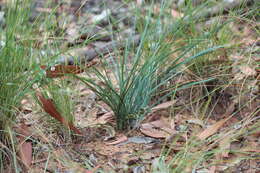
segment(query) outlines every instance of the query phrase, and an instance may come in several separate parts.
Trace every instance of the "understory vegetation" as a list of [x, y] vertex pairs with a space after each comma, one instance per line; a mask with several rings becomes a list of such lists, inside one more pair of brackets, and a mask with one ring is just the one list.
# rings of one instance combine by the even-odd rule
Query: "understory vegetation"
[[259, 141], [260, 130], [259, 109], [259, 20], [259, 2], [251, 0], [240, 1], [168, 0], [150, 1], [138, 0], [134, 1], [70, 0], [57, 1], [29, 0], [0, 1], [0, 159], [0, 172], [6, 173], [33, 172], [70, 172], [74, 173], [93, 172], [175, 173], [186, 172], [258, 172], [260, 168]]

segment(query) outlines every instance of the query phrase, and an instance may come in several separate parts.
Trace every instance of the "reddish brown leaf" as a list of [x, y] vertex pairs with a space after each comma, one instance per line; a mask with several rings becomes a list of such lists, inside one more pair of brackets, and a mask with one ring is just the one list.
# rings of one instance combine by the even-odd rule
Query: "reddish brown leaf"
[[60, 122], [65, 126], [72, 130], [77, 134], [81, 134], [80, 130], [79, 130], [70, 122], [69, 122], [65, 119], [60, 114], [55, 107], [55, 106], [52, 101], [53, 100], [47, 99], [45, 99], [41, 93], [37, 91], [36, 94], [39, 99], [41, 103], [43, 108], [45, 111], [46, 112], [54, 118]]
[[46, 69], [48, 67], [44, 65], [42, 65], [41, 68], [42, 69], [47, 71], [46, 72], [47, 77], [52, 78], [61, 77], [65, 75], [66, 74], [78, 74], [83, 72], [84, 70], [79, 67], [80, 66], [70, 65], [58, 65], [54, 66], [49, 69], [46, 70]]

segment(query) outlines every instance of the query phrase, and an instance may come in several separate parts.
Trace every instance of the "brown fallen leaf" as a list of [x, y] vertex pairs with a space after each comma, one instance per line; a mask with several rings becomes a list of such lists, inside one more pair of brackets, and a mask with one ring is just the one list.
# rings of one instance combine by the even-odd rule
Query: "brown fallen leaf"
[[230, 118], [226, 118], [224, 119], [223, 119], [219, 121], [207, 128], [199, 134], [197, 136], [199, 139], [204, 140], [210, 136], [216, 133], [219, 129], [220, 128], [224, 125], [224, 123]]
[[156, 138], [166, 138], [172, 135], [176, 132], [175, 130], [171, 128], [169, 124], [165, 123], [165, 121], [161, 120], [151, 122], [142, 124], [140, 128], [140, 131], [144, 134], [151, 137]]
[[204, 140], [210, 136], [216, 133], [219, 129], [220, 128], [224, 125], [226, 121], [230, 119], [231, 117], [227, 116], [229, 115], [234, 111], [235, 105], [236, 103], [234, 102], [230, 104], [225, 113], [223, 116], [223, 117], [227, 117], [226, 118], [219, 121], [207, 128], [199, 134], [197, 136], [199, 139]]
[[123, 135], [125, 134], [120, 134], [122, 135], [119, 135], [115, 141], [111, 142], [107, 142], [106, 144], [110, 145], [114, 145], [124, 142], [128, 140], [127, 136]]
[[26, 167], [29, 168], [31, 167], [32, 161], [32, 143], [30, 142], [22, 142], [20, 145], [19, 149], [19, 153], [21, 160]]
[[66, 74], [78, 74], [83, 72], [84, 70], [79, 67], [80, 66], [70, 65], [58, 65], [50, 67], [50, 69], [47, 69], [47, 66], [43, 65], [39, 67], [41, 67], [41, 69], [46, 70], [46, 73], [47, 77], [52, 78], [61, 77], [65, 75]]
[[47, 113], [60, 122], [65, 126], [72, 130], [77, 134], [81, 135], [82, 134], [81, 131], [76, 128], [72, 123], [67, 121], [64, 117], [62, 117], [55, 107], [55, 106], [52, 101], [52, 100], [44, 98], [42, 94], [38, 91], [37, 90], [36, 94], [40, 101], [42, 105], [42, 107]]
[[22, 162], [25, 166], [27, 170], [31, 167], [32, 163], [32, 143], [30, 142], [26, 142], [26, 138], [30, 136], [31, 136], [31, 132], [30, 132], [28, 127], [22, 120], [20, 127], [16, 130], [19, 135], [18, 138], [17, 136], [19, 142], [19, 146], [18, 155], [19, 155]]

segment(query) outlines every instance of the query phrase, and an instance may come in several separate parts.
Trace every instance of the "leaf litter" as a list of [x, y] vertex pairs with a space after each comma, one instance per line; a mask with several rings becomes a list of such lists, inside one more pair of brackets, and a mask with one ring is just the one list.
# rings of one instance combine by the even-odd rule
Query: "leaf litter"
[[[115, 127], [113, 114], [109, 109], [101, 110], [99, 106], [104, 107], [95, 98], [91, 100], [86, 98], [91, 93], [87, 91], [83, 94], [78, 106], [84, 106], [83, 99], [90, 103], [88, 109], [80, 110], [76, 116], [83, 123], [71, 124], [68, 122], [59, 114], [51, 101], [45, 98], [39, 93], [37, 94], [42, 103], [43, 109], [66, 127], [70, 129], [77, 135], [89, 136], [88, 140], [71, 141], [61, 140], [60, 143], [56, 143], [58, 136], [50, 133], [45, 136], [46, 140], [38, 138], [43, 143], [55, 144], [56, 151], [54, 153], [57, 159], [50, 159], [50, 166], [48, 166], [48, 171], [60, 170], [74, 172], [94, 172], [100, 169], [117, 171], [125, 169], [135, 172], [150, 172], [150, 163], [161, 165], [160, 161], [155, 159], [159, 157], [163, 147], [172, 145], [164, 143], [171, 138], [175, 139], [180, 134], [183, 138], [184, 143], [178, 143], [180, 147], [176, 144], [175, 151], [183, 149], [186, 140], [194, 135], [200, 139], [206, 141], [216, 134], [220, 135], [228, 126], [232, 126], [230, 116], [236, 109], [237, 103], [233, 103], [225, 110], [225, 114], [221, 115], [222, 119], [216, 121], [211, 118], [206, 122], [192, 115], [192, 111], [185, 113], [181, 111], [177, 111], [177, 116], [172, 116], [171, 107], [174, 107], [179, 98], [171, 101], [166, 101], [152, 108], [150, 115], [158, 115], [156, 120], [145, 121], [141, 124], [139, 129], [128, 132], [124, 134], [113, 133], [113, 127]], [[228, 166], [213, 166], [209, 169], [200, 169], [208, 171], [215, 172], [218, 170], [230, 170], [232, 166], [240, 164], [242, 160], [236, 159], [235, 154], [232, 150], [238, 149], [243, 152], [259, 152], [258, 145], [260, 141], [252, 141], [244, 147], [236, 146], [232, 137], [228, 136], [221, 141], [219, 141], [218, 146], [222, 151], [220, 159], [225, 158]], [[33, 153], [32, 148], [34, 144], [25, 140], [28, 137], [32, 135], [27, 132], [27, 126], [22, 124], [24, 132], [17, 132], [25, 135], [20, 140], [20, 156], [23, 164], [30, 168], [33, 162], [32, 159]], [[84, 72], [77, 66], [62, 66], [51, 67], [46, 71], [47, 77], [59, 77], [64, 76], [68, 73], [78, 74]], [[234, 73], [235, 79], [242, 79], [245, 77], [254, 77], [257, 73], [253, 66], [245, 64], [238, 67], [240, 76]], [[99, 13], [88, 22], [106, 22], [106, 17], [112, 13], [105, 10], [99, 10]], [[75, 44], [82, 41], [84, 42], [84, 37], [77, 31], [68, 31], [68, 35], [76, 35], [73, 39], [69, 41]], [[42, 157], [44, 164], [42, 164], [43, 170], [48, 158], [48, 153], [44, 147], [39, 147], [39, 156]], [[179, 11], [171, 9], [170, 14], [175, 18], [180, 18], [183, 14]], [[81, 90], [80, 85], [76, 85], [74, 90]], [[86, 160], [90, 160], [91, 163], [83, 164]], [[33, 111], [32, 108], [24, 107], [29, 111]], [[259, 137], [258, 132], [255, 132], [256, 136], [252, 139]], [[32, 122], [32, 126], [41, 125]], [[129, 168], [133, 165], [137, 165], [133, 169]], [[244, 137], [241, 143], [249, 137]], [[41, 68], [46, 69], [46, 65]], [[194, 125], [199, 125], [199, 127], [194, 127]], [[65, 162], [60, 162], [60, 160], [65, 160]], [[138, 1], [139, 5], [143, 2]], [[88, 166], [93, 168], [86, 169]], [[48, 9], [42, 11], [48, 12]], [[181, 133], [187, 133], [186, 136]], [[241, 59], [245, 58], [241, 55]]]

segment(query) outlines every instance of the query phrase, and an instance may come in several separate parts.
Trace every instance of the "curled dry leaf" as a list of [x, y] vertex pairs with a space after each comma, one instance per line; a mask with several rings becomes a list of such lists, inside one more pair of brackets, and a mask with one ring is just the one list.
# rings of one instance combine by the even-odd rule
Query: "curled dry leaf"
[[41, 69], [46, 70], [46, 73], [47, 77], [52, 78], [61, 77], [65, 75], [66, 74], [78, 74], [83, 72], [84, 70], [79, 67], [80, 66], [70, 65], [58, 65], [50, 67], [50, 69], [47, 69], [47, 66], [43, 65], [42, 67], [41, 65]]
[[47, 113], [60, 122], [65, 126], [72, 130], [77, 134], [81, 134], [81, 131], [76, 128], [72, 123], [67, 121], [64, 117], [62, 117], [55, 107], [55, 106], [52, 101], [52, 100], [44, 98], [44, 96], [38, 91], [37, 90], [36, 94], [39, 99], [41, 103], [43, 108], [46, 112]]
[[170, 125], [166, 123], [162, 120], [158, 120], [156, 121], [155, 121], [147, 123], [141, 125], [140, 130], [142, 133], [148, 136], [155, 138], [166, 138], [176, 133], [176, 131], [170, 127]]

